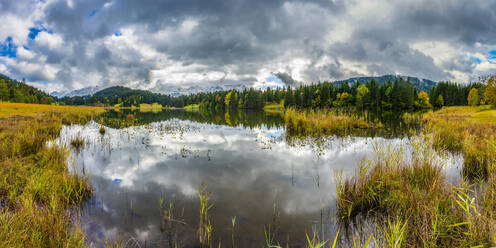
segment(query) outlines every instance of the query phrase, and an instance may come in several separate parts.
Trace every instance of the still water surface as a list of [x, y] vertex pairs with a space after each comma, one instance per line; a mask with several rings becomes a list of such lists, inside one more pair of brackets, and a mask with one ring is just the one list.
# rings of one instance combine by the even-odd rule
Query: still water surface
[[[82, 205], [80, 223], [92, 247], [104, 247], [106, 240], [137, 242], [143, 247], [169, 247], [169, 240], [174, 240], [183, 247], [198, 247], [197, 235], [200, 205], [197, 191], [203, 184], [211, 194], [213, 207], [209, 210], [215, 247], [220, 242], [222, 247], [231, 246], [233, 230], [232, 221], [235, 216], [234, 238], [237, 247], [260, 247], [265, 245], [268, 232], [273, 238], [273, 242], [294, 247], [304, 247], [307, 234], [315, 233], [322, 239], [328, 239], [336, 230], [338, 225], [335, 216], [336, 174], [342, 172], [344, 177], [354, 175], [361, 160], [374, 158], [377, 147], [403, 147], [407, 151], [410, 146], [408, 138], [358, 137], [329, 137], [317, 140], [291, 140], [285, 136], [284, 121], [280, 115], [261, 112], [228, 114], [204, 114], [197, 112], [175, 111], [164, 111], [157, 113], [133, 113], [133, 119], [125, 112], [110, 111], [102, 117], [106, 132], [102, 135], [99, 131], [101, 125], [95, 122], [82, 126], [78, 125], [66, 126], [62, 129], [58, 143], [68, 145], [73, 138], [82, 137], [86, 144], [82, 150], [71, 150], [70, 166], [88, 175], [94, 190], [93, 196]], [[169, 209], [172, 203], [173, 222], [168, 227], [163, 225], [164, 211]], [[453, 157], [447, 161], [455, 166], [460, 163], [459, 158]]]

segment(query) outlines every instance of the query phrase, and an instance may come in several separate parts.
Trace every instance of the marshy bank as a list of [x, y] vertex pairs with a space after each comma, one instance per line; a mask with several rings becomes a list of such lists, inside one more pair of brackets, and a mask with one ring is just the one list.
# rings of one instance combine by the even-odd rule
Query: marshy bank
[[403, 112], [395, 113], [389, 111], [383, 112], [357, 111], [353, 108], [349, 109], [338, 108], [328, 109], [302, 109], [286, 108], [284, 112], [285, 125], [288, 136], [297, 137], [311, 137], [334, 136], [344, 137], [351, 136], [376, 136], [391, 137], [410, 136], [415, 134], [420, 128], [420, 122], [422, 114], [404, 114]]
[[86, 107], [67, 107], [44, 105], [5, 103], [0, 103], [0, 179], [0, 242], [0, 247], [84, 247], [84, 233], [72, 224], [68, 211], [70, 207], [81, 203], [85, 197], [90, 194], [91, 189], [87, 181], [79, 175], [70, 173], [67, 164], [67, 150], [63, 147], [46, 145], [48, 141], [53, 140], [57, 138], [63, 125], [78, 123], [82, 124], [87, 123], [90, 119], [103, 111], [103, 109]]
[[[424, 116], [424, 133], [414, 147], [411, 159], [404, 160], [405, 153], [397, 150], [385, 151], [380, 149], [378, 160], [364, 161], [354, 177], [342, 179], [338, 186], [337, 197], [338, 216], [345, 226], [361, 223], [365, 219], [373, 221], [378, 226], [374, 237], [383, 237], [387, 244], [402, 244], [397, 246], [385, 245], [389, 247], [491, 247], [495, 245], [494, 233], [496, 221], [495, 208], [495, 190], [496, 142], [494, 134], [496, 120], [493, 110], [485, 107], [452, 107], [429, 113]], [[435, 160], [433, 151], [443, 154], [449, 152], [463, 154], [464, 160], [459, 172], [461, 176], [456, 183], [449, 182], [443, 169], [446, 165]], [[391, 236], [394, 242], [389, 242]]]

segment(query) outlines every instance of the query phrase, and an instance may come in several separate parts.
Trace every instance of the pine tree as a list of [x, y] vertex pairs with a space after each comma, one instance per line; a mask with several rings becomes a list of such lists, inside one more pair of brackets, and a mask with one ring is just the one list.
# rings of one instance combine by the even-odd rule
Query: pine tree
[[9, 90], [7, 85], [4, 79], [3, 79], [1, 80], [0, 81], [0, 101], [9, 101]]

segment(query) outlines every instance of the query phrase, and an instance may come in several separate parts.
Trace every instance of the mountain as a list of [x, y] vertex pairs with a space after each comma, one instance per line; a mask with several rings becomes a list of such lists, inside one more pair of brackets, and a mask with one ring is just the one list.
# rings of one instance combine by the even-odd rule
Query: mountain
[[184, 95], [196, 94], [201, 93], [206, 93], [218, 91], [222, 91], [234, 89], [240, 91], [246, 88], [246, 86], [239, 84], [235, 84], [231, 85], [216, 85], [202, 86], [198, 85], [188, 86], [163, 85], [162, 85], [152, 90], [155, 92], [162, 92], [168, 95], [176, 97]]
[[50, 93], [50, 95], [59, 98], [67, 97], [84, 96], [91, 96], [100, 90], [97, 85], [94, 87], [87, 87], [71, 91], [65, 91], [59, 92], [55, 91]]
[[358, 77], [350, 78], [346, 80], [342, 80], [336, 81], [333, 83], [338, 85], [343, 83], [347, 81], [350, 85], [356, 82], [363, 84], [373, 79], [380, 85], [388, 81], [394, 82], [397, 78], [398, 79], [402, 78], [405, 82], [410, 78], [412, 85], [416, 87], [419, 90], [430, 92], [431, 88], [437, 85], [437, 82], [431, 80], [418, 78], [416, 77], [403, 76], [399, 75], [383, 75], [385, 76], [369, 77]]

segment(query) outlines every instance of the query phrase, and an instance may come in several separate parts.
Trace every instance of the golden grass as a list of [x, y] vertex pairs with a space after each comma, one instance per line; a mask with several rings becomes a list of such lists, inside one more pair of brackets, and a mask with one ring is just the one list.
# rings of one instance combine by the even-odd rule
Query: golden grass
[[369, 130], [374, 129], [382, 128], [382, 123], [371, 123], [355, 116], [343, 115], [338, 115], [333, 111], [325, 109], [313, 110], [314, 109], [306, 110], [298, 110], [291, 108], [286, 109], [284, 114], [287, 132], [290, 136], [313, 136], [317, 137], [323, 135], [332, 135], [345, 136], [353, 134], [358, 135], [366, 134]]
[[[482, 208], [477, 204], [476, 197], [481, 197], [489, 205], [495, 202], [483, 194], [479, 195], [468, 185], [462, 181], [458, 187], [451, 186], [446, 183], [444, 174], [441, 169], [441, 164], [435, 163], [432, 152], [425, 139], [413, 142], [414, 151], [412, 160], [403, 159], [403, 151], [398, 149], [394, 150], [379, 151], [379, 157], [373, 162], [367, 161], [362, 164], [358, 173], [355, 177], [342, 180], [338, 176], [337, 197], [338, 216], [345, 224], [358, 218], [372, 218], [378, 224], [379, 230], [387, 228], [391, 223], [403, 223], [406, 230], [405, 243], [400, 247], [488, 247], [492, 245], [492, 233], [495, 222], [490, 209]], [[376, 237], [388, 237], [387, 232], [379, 232]]]
[[0, 201], [4, 207], [0, 209], [0, 247], [79, 247], [84, 246], [84, 236], [78, 228], [73, 228], [67, 209], [74, 204], [78, 204], [92, 191], [83, 176], [69, 172], [66, 164], [67, 152], [63, 147], [47, 147], [46, 142], [56, 138], [64, 124], [78, 123], [82, 124], [88, 121], [97, 114], [103, 112], [103, 108], [41, 105], [12, 103], [0, 103]]
[[470, 180], [485, 180], [489, 174], [489, 166], [496, 162], [496, 118], [492, 117], [496, 114], [496, 110], [491, 109], [487, 106], [482, 106], [478, 107], [452, 107], [444, 108], [438, 111], [427, 113], [424, 117], [426, 133], [431, 134], [433, 144], [436, 149], [462, 153], [464, 156], [464, 165], [462, 169], [463, 175]]

